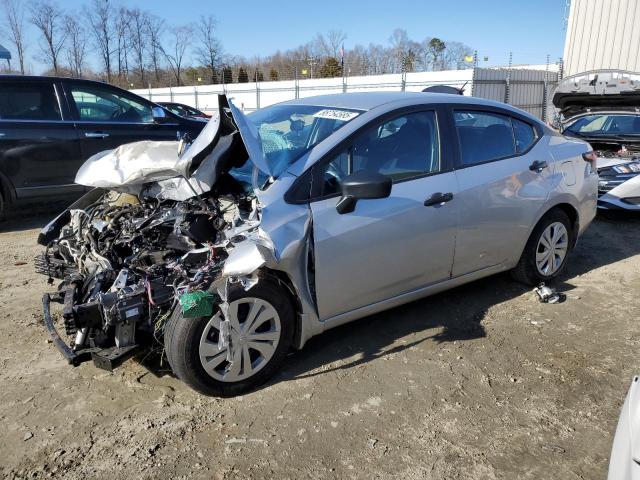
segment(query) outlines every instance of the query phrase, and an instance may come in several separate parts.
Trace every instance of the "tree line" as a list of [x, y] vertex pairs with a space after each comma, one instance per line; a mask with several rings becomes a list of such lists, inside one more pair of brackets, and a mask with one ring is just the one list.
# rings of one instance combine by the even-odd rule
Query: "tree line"
[[[99, 79], [128, 88], [154, 87], [258, 81], [363, 75], [463, 68], [471, 65], [472, 48], [461, 43], [428, 37], [420, 41], [411, 40], [404, 29], [395, 29], [385, 45], [372, 44], [344, 49], [347, 34], [339, 29], [319, 33], [311, 40], [295, 48], [276, 52], [269, 56], [248, 58], [226, 53], [218, 34], [216, 19], [211, 15], [201, 15], [196, 22], [182, 25], [171, 25], [164, 19], [148, 11], [116, 4], [111, 0], [91, 0], [78, 11], [67, 11], [53, 0], [2, 0], [4, 15], [0, 37], [8, 42], [17, 61], [15, 71], [26, 74], [28, 54], [46, 66], [45, 74]], [[26, 35], [28, 27], [36, 36]], [[35, 38], [34, 45], [30, 44], [28, 38]]]

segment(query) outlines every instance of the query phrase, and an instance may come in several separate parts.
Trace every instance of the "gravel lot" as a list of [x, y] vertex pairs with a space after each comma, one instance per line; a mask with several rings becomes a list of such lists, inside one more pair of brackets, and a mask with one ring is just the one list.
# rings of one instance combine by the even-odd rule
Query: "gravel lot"
[[530, 290], [511, 281], [508, 275], [496, 276], [341, 327], [311, 340], [302, 352], [291, 354], [281, 375], [258, 391], [237, 399], [202, 398], [160, 368], [155, 375], [133, 360], [111, 374], [97, 369], [90, 363], [71, 369], [50, 343], [41, 321], [41, 296], [48, 288], [45, 278], [33, 273], [32, 259], [38, 253], [37, 230], [53, 215], [39, 207], [25, 207], [0, 226], [0, 448], [0, 475], [4, 478], [234, 478], [565, 479], [600, 479], [606, 476], [609, 453], [619, 411], [632, 376], [640, 371], [637, 364], [640, 335], [637, 324], [640, 313], [640, 216], [598, 217], [582, 239], [563, 278], [555, 285], [568, 296], [563, 304], [539, 304]]

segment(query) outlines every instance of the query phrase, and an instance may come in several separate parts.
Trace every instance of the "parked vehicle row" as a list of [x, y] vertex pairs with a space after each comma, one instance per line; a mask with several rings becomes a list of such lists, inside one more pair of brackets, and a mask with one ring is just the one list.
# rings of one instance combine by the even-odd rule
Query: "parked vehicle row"
[[[180, 154], [177, 143], [137, 142], [89, 159], [77, 174], [77, 183], [96, 188], [43, 228], [38, 241], [47, 248], [36, 264], [40, 273], [63, 280], [57, 293], [44, 297], [45, 322], [57, 347], [74, 365], [90, 356], [100, 367], [109, 368], [134, 350], [162, 347], [176, 376], [204, 394], [234, 395], [256, 387], [277, 371], [291, 347], [301, 349], [309, 338], [327, 329], [498, 272], [512, 270], [515, 278], [530, 284], [551, 280], [562, 272], [573, 247], [596, 213], [597, 177], [591, 147], [582, 140], [563, 137], [532, 116], [503, 104], [455, 95], [396, 92], [332, 95], [300, 99], [264, 108], [247, 117], [222, 95], [218, 110], [195, 141]], [[51, 300], [62, 303], [67, 342], [60, 338], [48, 310]]]
[[96, 153], [114, 148], [120, 145], [141, 140], [173, 140], [186, 134], [194, 139], [205, 126], [205, 122], [176, 115], [132, 93], [101, 82], [50, 77], [1, 75], [0, 83], [0, 217], [10, 202], [18, 199], [71, 194], [84, 191], [86, 187], [73, 183], [76, 173], [83, 162]]
[[561, 130], [565, 136], [581, 139], [590, 143], [598, 155], [599, 189], [598, 208], [609, 210], [625, 210], [640, 211], [640, 74], [613, 70], [602, 70], [578, 74], [564, 79], [554, 94], [553, 103], [559, 108], [561, 116]]

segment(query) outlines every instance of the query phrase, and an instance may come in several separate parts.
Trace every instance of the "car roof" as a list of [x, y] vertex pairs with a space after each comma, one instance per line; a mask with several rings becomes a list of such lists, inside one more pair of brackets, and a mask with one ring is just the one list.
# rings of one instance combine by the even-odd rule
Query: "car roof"
[[385, 91], [383, 92], [365, 92], [322, 95], [295, 99], [278, 104], [281, 105], [298, 105], [319, 106], [367, 111], [383, 106], [388, 110], [393, 108], [394, 104], [405, 104], [412, 101], [416, 104], [434, 104], [449, 103], [476, 106], [487, 106], [500, 108], [523, 115], [539, 123], [541, 121], [528, 113], [504, 103], [468, 96], [438, 93]]
[[7, 80], [30, 81], [48, 81], [52, 80], [73, 81], [91, 83], [98, 84], [102, 84], [111, 85], [105, 82], [98, 80], [93, 80], [77, 78], [58, 76], [25, 75], [11, 74], [0, 74], [0, 80]]

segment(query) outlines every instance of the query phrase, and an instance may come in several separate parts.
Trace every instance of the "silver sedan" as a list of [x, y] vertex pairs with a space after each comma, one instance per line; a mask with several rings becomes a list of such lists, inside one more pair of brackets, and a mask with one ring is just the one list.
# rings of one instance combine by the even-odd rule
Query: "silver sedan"
[[[309, 338], [333, 327], [509, 269], [517, 280], [534, 285], [560, 276], [579, 237], [596, 215], [598, 180], [595, 156], [586, 142], [562, 136], [532, 116], [508, 105], [458, 95], [390, 92], [318, 96], [270, 106], [246, 116], [221, 96], [219, 109], [200, 136], [174, 159], [172, 146], [131, 144], [89, 160], [78, 173], [76, 182], [134, 196], [139, 205], [112, 221], [114, 203], [92, 197], [74, 206], [69, 217], [81, 229], [108, 224], [92, 244], [76, 244], [59, 232], [62, 221], [54, 222], [40, 235], [54, 253], [57, 234], [71, 255], [88, 255], [75, 270], [81, 275], [86, 264], [113, 269], [108, 294], [74, 308], [80, 312], [99, 310], [92, 323], [71, 315], [69, 321], [78, 332], [71, 356], [88, 347], [82, 332], [90, 337], [100, 321], [116, 326], [114, 339], [105, 338], [104, 344], [125, 348], [145, 325], [154, 324], [175, 375], [204, 394], [234, 395], [256, 387], [277, 370], [291, 348], [301, 349]], [[142, 274], [127, 264], [130, 246], [135, 240], [145, 252], [162, 251]], [[129, 243], [114, 250], [117, 240], [108, 240], [112, 227], [125, 230]], [[128, 292], [138, 292], [135, 301], [143, 306], [126, 322]], [[166, 283], [178, 297], [154, 295]], [[125, 322], [127, 335], [118, 337], [118, 326]], [[198, 254], [206, 260], [189, 270]], [[186, 249], [175, 256], [179, 244]], [[143, 226], [145, 235], [134, 235]], [[109, 307], [99, 304], [108, 297]]]

